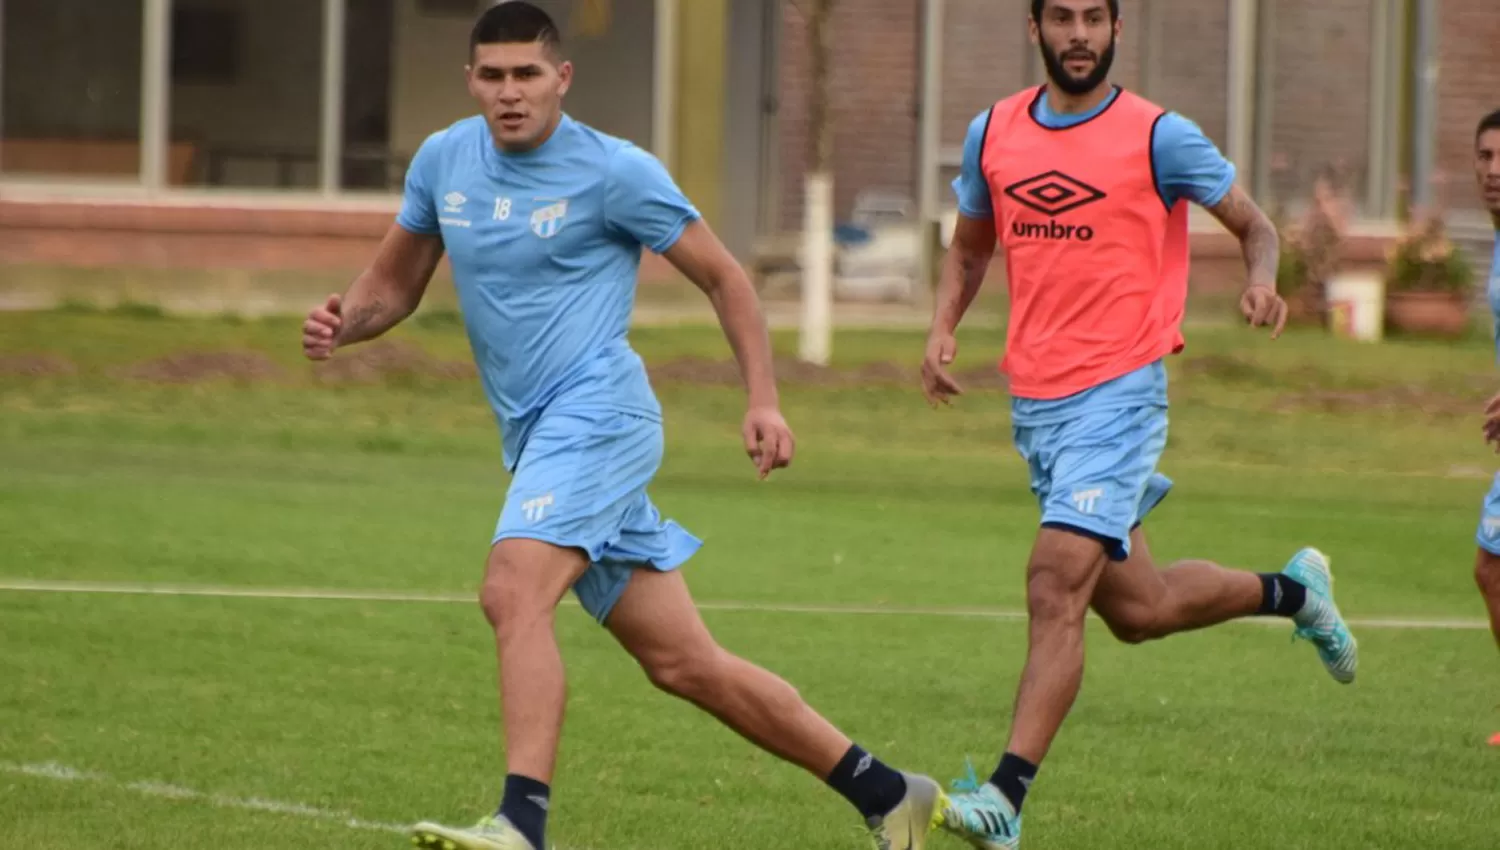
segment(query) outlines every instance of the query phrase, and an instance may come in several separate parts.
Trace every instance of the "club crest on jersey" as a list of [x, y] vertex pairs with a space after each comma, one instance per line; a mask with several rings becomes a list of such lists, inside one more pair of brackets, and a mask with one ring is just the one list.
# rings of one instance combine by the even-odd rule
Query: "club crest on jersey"
[[530, 220], [530, 228], [539, 238], [548, 239], [556, 235], [562, 227], [568, 210], [568, 201], [565, 199], [556, 201], [535, 210], [532, 214]]

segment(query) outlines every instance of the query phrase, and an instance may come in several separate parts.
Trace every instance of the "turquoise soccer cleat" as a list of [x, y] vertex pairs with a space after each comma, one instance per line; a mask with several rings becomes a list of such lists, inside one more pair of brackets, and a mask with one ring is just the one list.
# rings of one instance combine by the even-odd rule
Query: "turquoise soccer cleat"
[[1326, 669], [1336, 681], [1346, 684], [1354, 682], [1358, 661], [1357, 642], [1334, 602], [1332, 590], [1333, 581], [1329, 559], [1317, 549], [1309, 547], [1298, 551], [1281, 572], [1307, 589], [1305, 605], [1293, 618], [1296, 625], [1293, 638], [1305, 640], [1314, 645]]
[[1015, 850], [1019, 847], [1022, 817], [994, 784], [979, 782], [971, 763], [967, 763], [967, 777], [952, 783], [956, 794], [948, 795], [941, 816], [941, 825], [945, 831], [963, 839], [979, 850]]

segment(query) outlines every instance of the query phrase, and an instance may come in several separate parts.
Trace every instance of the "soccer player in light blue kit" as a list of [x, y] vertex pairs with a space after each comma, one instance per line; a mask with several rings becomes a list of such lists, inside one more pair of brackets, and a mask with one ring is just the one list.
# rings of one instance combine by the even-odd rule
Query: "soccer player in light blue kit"
[[1121, 24], [1119, 0], [1030, 0], [1030, 34], [1046, 65], [1048, 84], [1003, 99], [972, 122], [955, 186], [960, 213], [940, 282], [922, 373], [925, 394], [935, 405], [962, 391], [947, 370], [956, 353], [955, 328], [980, 287], [998, 244], [1004, 249], [1012, 308], [1006, 346], [1015, 446], [1025, 461], [1043, 515], [1026, 569], [1028, 647], [1007, 744], [987, 782], [971, 774], [944, 808], [941, 826], [983, 850], [1020, 847], [1023, 803], [1079, 691], [1083, 677], [1085, 616], [1091, 607], [1119, 639], [1134, 644], [1253, 615], [1287, 618], [1337, 682], [1354, 681], [1358, 647], [1334, 601], [1328, 559], [1310, 546], [1294, 553], [1281, 571], [1259, 573], [1192, 559], [1158, 569], [1147, 548], [1143, 522], [1173, 486], [1156, 468], [1167, 441], [1168, 409], [1165, 357], [1181, 348], [1180, 325], [1187, 284], [1187, 203], [1203, 206], [1240, 241], [1248, 279], [1240, 307], [1250, 325], [1281, 325], [1286, 307], [1275, 288], [1279, 249], [1275, 228], [1235, 181], [1235, 170], [1192, 122], [1107, 83]]
[[[1492, 262], [1487, 285], [1488, 300], [1494, 317], [1497, 361], [1500, 361], [1500, 109], [1482, 118], [1476, 132], [1476, 176], [1484, 203], [1492, 219], [1496, 233]], [[1498, 473], [1485, 500], [1477, 534], [1478, 552], [1476, 564], [1476, 580], [1487, 607], [1493, 636], [1500, 646], [1500, 473]], [[1485, 439], [1500, 447], [1500, 394], [1486, 405]], [[1500, 746], [1500, 732], [1489, 741], [1493, 745]]]
[[793, 458], [793, 436], [779, 411], [767, 331], [750, 281], [656, 159], [634, 146], [584, 126], [561, 111], [573, 67], [561, 58], [558, 30], [544, 11], [514, 0], [491, 7], [478, 19], [471, 36], [468, 84], [483, 113], [428, 137], [410, 166], [403, 207], [372, 265], [342, 298], [335, 296], [311, 313], [303, 331], [306, 354], [315, 359], [386, 331], [414, 311], [443, 252], [449, 253], [469, 339], [484, 388], [502, 430], [504, 464], [514, 474], [495, 531], [480, 599], [497, 641], [508, 773], [499, 810], [465, 829], [424, 822], [414, 827], [414, 843], [451, 850], [543, 850], [549, 795], [564, 711], [565, 676], [554, 630], [554, 608], [571, 586], [586, 611], [612, 632], [658, 687], [705, 709], [748, 740], [819, 777], [856, 807], [880, 850], [921, 850], [943, 794], [932, 779], [891, 769], [855, 744], [808, 706], [788, 683], [717, 646], [699, 616], [678, 568], [698, 550], [701, 541], [659, 514], [646, 493], [663, 455], [662, 414], [641, 361], [626, 341], [642, 247], [662, 254], [707, 293], [740, 365], [750, 400], [742, 436], [762, 478]]

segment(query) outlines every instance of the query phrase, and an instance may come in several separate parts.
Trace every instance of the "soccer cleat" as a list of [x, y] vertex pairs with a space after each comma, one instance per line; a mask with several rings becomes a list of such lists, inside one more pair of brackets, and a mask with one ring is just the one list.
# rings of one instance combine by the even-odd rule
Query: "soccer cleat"
[[979, 850], [1015, 850], [1019, 847], [1022, 817], [997, 787], [988, 782], [979, 783], [971, 763], [967, 765], [968, 776], [953, 783], [954, 790], [960, 792], [947, 797], [941, 815], [940, 825], [948, 832], [963, 839]]
[[431, 850], [538, 850], [506, 819], [497, 815], [484, 818], [475, 825], [468, 828], [453, 828], [429, 822], [418, 823], [412, 830], [412, 842], [414, 846]]
[[1303, 639], [1313, 644], [1330, 675], [1340, 683], [1351, 683], [1355, 678], [1358, 659], [1357, 642], [1334, 602], [1332, 591], [1333, 580], [1328, 558], [1319, 550], [1308, 547], [1297, 552], [1283, 570], [1283, 574], [1305, 587], [1308, 593], [1303, 608], [1292, 618], [1297, 626], [1293, 639]]
[[928, 777], [902, 772], [908, 790], [899, 804], [885, 815], [868, 818], [866, 825], [877, 850], [922, 850], [926, 845], [927, 834], [939, 823], [946, 797], [938, 783]]

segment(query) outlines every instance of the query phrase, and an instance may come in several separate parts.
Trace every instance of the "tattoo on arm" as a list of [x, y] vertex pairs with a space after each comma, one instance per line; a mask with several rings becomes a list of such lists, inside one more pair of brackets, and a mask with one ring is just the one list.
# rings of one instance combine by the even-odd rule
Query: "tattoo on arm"
[[1266, 285], [1275, 288], [1280, 253], [1279, 236], [1274, 226], [1266, 215], [1241, 187], [1235, 185], [1223, 200], [1209, 209], [1225, 228], [1240, 240], [1250, 285]]
[[345, 314], [339, 336], [341, 342], [353, 342], [367, 339], [384, 329], [378, 326], [384, 323], [387, 313], [387, 305], [380, 295], [372, 293], [348, 309]]
[[1268, 223], [1254, 227], [1242, 240], [1242, 247], [1250, 283], [1268, 285], [1275, 288], [1279, 263], [1279, 238], [1274, 228]]

